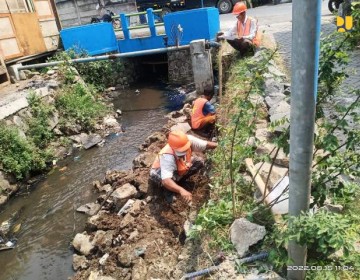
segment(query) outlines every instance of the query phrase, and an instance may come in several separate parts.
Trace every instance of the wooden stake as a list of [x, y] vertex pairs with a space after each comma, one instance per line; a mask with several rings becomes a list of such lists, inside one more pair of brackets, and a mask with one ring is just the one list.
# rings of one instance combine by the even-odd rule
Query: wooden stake
[[220, 41], [220, 46], [218, 56], [218, 73], [219, 91], [219, 101], [220, 105], [222, 101], [222, 87], [223, 87], [222, 83], [223, 77], [222, 60], [223, 45], [223, 41]]

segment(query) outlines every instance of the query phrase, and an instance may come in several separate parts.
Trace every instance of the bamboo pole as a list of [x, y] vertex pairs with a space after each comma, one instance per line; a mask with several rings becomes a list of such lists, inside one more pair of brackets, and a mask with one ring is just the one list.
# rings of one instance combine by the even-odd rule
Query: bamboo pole
[[223, 78], [223, 72], [222, 61], [223, 43], [224, 42], [220, 41], [220, 44], [218, 56], [218, 74], [219, 92], [219, 102], [221, 105], [222, 99], [222, 92], [223, 82], [222, 84]]

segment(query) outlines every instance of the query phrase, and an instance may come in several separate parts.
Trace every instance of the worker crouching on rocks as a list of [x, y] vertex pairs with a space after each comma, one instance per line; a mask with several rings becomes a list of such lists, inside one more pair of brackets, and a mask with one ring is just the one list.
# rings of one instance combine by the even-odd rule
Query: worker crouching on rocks
[[216, 119], [216, 115], [215, 108], [210, 102], [214, 94], [214, 91], [209, 89], [205, 89], [203, 95], [198, 98], [193, 102], [193, 106], [191, 114], [191, 126], [193, 130], [198, 130], [202, 131], [206, 133], [214, 129]]
[[260, 46], [261, 36], [260, 32], [258, 32], [258, 24], [256, 19], [249, 17], [246, 13], [247, 9], [246, 4], [242, 2], [237, 2], [234, 6], [232, 14], [236, 15], [237, 20], [234, 26], [228, 30], [224, 33], [220, 31], [217, 35], [217, 40], [224, 40], [226, 39], [228, 43], [242, 55], [244, 55], [252, 51], [253, 53], [256, 48]]
[[150, 180], [155, 184], [160, 186], [162, 185], [167, 191], [165, 194], [167, 201], [171, 203], [173, 198], [173, 194], [176, 193], [180, 194], [183, 199], [187, 202], [191, 202], [192, 198], [192, 194], [183, 187], [178, 184], [179, 180], [184, 180], [194, 174], [204, 165], [203, 159], [193, 156], [192, 152], [202, 152], [208, 149], [214, 149], [217, 147], [217, 143], [202, 140], [191, 135], [187, 135], [180, 131], [173, 131], [169, 133], [167, 145], [160, 151], [155, 160], [150, 171]]

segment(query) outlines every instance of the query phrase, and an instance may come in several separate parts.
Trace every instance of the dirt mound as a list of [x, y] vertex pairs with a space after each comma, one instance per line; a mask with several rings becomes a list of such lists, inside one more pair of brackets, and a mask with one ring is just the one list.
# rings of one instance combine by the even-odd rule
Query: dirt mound
[[[75, 258], [80, 259], [74, 256], [74, 267], [77, 271], [72, 280], [92, 279], [178, 279], [174, 272], [180, 254], [183, 250], [186, 237], [183, 227], [190, 214], [196, 212], [207, 199], [209, 194], [208, 187], [208, 179], [204, 168], [184, 182], [183, 186], [193, 193], [193, 202], [191, 207], [178, 196], [174, 202], [170, 204], [165, 199], [163, 189], [149, 184], [149, 169], [154, 157], [166, 143], [166, 130], [162, 132], [157, 132], [150, 136], [141, 147], [142, 152], [134, 161], [133, 170], [108, 172], [102, 182], [95, 182], [94, 185], [99, 191], [103, 191], [98, 200], [103, 209], [89, 219], [86, 226], [86, 233], [89, 237], [88, 241], [93, 247], [92, 253], [87, 255], [83, 265], [75, 265]], [[134, 188], [126, 201], [113, 195], [113, 191], [125, 184], [129, 184], [127, 188]], [[119, 215], [118, 212], [125, 204], [130, 206]], [[135, 188], [137, 193], [132, 192]]]

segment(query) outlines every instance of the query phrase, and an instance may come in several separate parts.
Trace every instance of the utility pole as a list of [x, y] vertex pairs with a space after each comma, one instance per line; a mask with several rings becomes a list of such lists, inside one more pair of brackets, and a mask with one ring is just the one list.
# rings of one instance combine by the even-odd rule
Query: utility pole
[[[298, 0], [292, 2], [292, 78], [291, 101], [290, 130], [290, 145], [289, 198], [289, 216], [299, 216], [302, 211], [306, 212], [309, 208], [311, 181], [311, 172], [313, 148], [315, 112], [318, 72], [321, 17], [321, 0]], [[305, 277], [305, 270], [300, 270], [298, 267], [306, 265], [307, 247], [298, 245], [295, 241], [290, 241], [288, 248], [289, 258], [294, 262], [291, 264], [299, 270], [296, 270], [288, 270], [288, 279], [293, 280], [303, 280]]]

